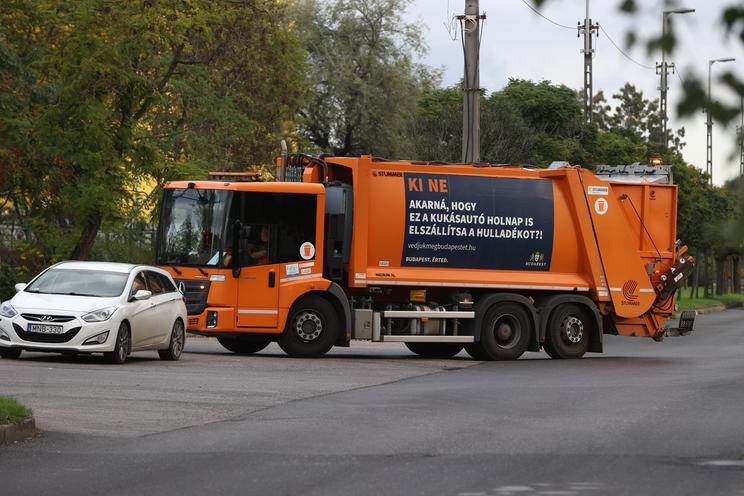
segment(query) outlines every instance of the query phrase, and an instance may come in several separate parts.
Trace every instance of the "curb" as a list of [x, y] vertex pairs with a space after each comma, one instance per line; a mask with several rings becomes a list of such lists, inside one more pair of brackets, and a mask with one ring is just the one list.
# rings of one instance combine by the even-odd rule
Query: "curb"
[[[738, 302], [733, 302], [727, 305], [723, 304], [715, 306], [698, 309], [690, 309], [695, 310], [697, 315], [707, 314], [719, 312], [724, 311], [730, 309], [740, 308], [744, 307], [744, 303]], [[674, 312], [673, 318], [679, 318], [682, 312]]]
[[698, 315], [703, 314], [715, 313], [718, 312], [726, 310], [727, 308], [729, 308], [724, 305], [716, 305], [718, 306], [709, 307], [696, 310], [696, 311]]
[[29, 439], [35, 437], [37, 433], [34, 416], [30, 416], [15, 424], [0, 425], [0, 446], [8, 444], [11, 444]]

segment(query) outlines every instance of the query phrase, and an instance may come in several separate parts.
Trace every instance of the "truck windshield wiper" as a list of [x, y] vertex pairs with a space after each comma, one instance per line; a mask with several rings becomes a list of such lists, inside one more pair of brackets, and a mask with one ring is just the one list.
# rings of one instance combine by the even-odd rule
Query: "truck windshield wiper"
[[178, 275], [182, 275], [182, 270], [181, 272], [174, 263], [164, 263], [160, 264], [163, 265], [171, 267]]

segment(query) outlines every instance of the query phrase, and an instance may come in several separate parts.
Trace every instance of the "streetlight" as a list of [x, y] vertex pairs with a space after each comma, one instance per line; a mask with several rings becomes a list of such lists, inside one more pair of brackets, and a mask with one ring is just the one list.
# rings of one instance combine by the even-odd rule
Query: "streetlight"
[[[665, 147], [668, 146], [667, 117], [667, 93], [668, 87], [667, 83], [668, 67], [666, 60], [666, 54], [665, 45], [667, 18], [673, 14], [685, 14], [694, 13], [696, 9], [684, 8], [664, 10], [662, 14], [662, 40], [661, 44], [662, 52], [662, 61], [657, 67], [657, 73], [660, 74], [660, 115], [662, 123], [663, 141]], [[672, 64], [672, 70], [674, 70], [674, 64]]]
[[712, 59], [708, 61], [708, 76], [707, 99], [706, 113], [707, 115], [706, 123], [707, 133], [706, 158], [706, 171], [709, 175], [709, 181], [711, 185], [713, 183], [712, 174], [713, 176], [712, 153], [712, 119], [710, 110], [711, 102], [711, 69], [713, 65], [718, 62], [724, 63], [725, 62], [731, 62], [735, 61], [735, 58], [720, 58], [718, 59]]

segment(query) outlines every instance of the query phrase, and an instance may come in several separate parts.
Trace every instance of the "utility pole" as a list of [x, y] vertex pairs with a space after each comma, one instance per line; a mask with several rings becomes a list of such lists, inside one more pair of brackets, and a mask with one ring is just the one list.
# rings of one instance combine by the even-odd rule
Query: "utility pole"
[[480, 97], [479, 74], [480, 23], [487, 16], [479, 14], [479, 0], [465, 0], [465, 14], [457, 17], [460, 22], [462, 35], [464, 56], [463, 109], [463, 134], [462, 145], [463, 149], [462, 158], [463, 163], [476, 163], [480, 161]]
[[589, 6], [590, 0], [586, 0], [586, 12], [583, 24], [578, 23], [577, 33], [577, 37], [583, 34], [584, 38], [584, 47], [581, 51], [584, 55], [584, 87], [583, 91], [584, 103], [584, 112], [585, 122], [591, 123], [593, 119], [593, 104], [592, 100], [593, 94], [593, 86], [592, 61], [594, 52], [593, 43], [593, 35], [598, 35], [598, 31], [599, 27], [598, 23], [592, 24], [589, 12]]
[[711, 97], [711, 70], [713, 65], [718, 62], [731, 62], [735, 61], [735, 58], [721, 58], [717, 59], [712, 59], [708, 61], [708, 83], [707, 90], [706, 129], [707, 133], [706, 150], [706, 171], [709, 176], [709, 183], [713, 185], [713, 163], [712, 128], [713, 124], [712, 120], [712, 116], [710, 111], [712, 102]]
[[741, 121], [740, 125], [737, 128], [737, 135], [739, 140], [740, 154], [740, 176], [744, 177], [744, 96], [742, 96], [740, 101], [741, 101], [740, 115]]
[[660, 77], [660, 117], [662, 128], [662, 142], [665, 148], [668, 146], [668, 118], [667, 105], [668, 75], [670, 70], [674, 74], [674, 63], [669, 64], [666, 60], [666, 51], [665, 47], [667, 19], [671, 14], [685, 14], [695, 12], [695, 9], [680, 8], [682, 9], [665, 10], [662, 14], [662, 41], [661, 45], [662, 51], [662, 62], [656, 64], [656, 72]]

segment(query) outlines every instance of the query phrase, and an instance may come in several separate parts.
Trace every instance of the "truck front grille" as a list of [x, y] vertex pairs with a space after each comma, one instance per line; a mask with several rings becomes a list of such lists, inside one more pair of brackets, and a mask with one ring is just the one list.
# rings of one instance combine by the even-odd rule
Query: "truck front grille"
[[210, 285], [210, 281], [200, 280], [176, 279], [176, 284], [183, 288], [183, 289], [188, 315], [197, 315], [203, 313], [207, 305], [207, 301]]

